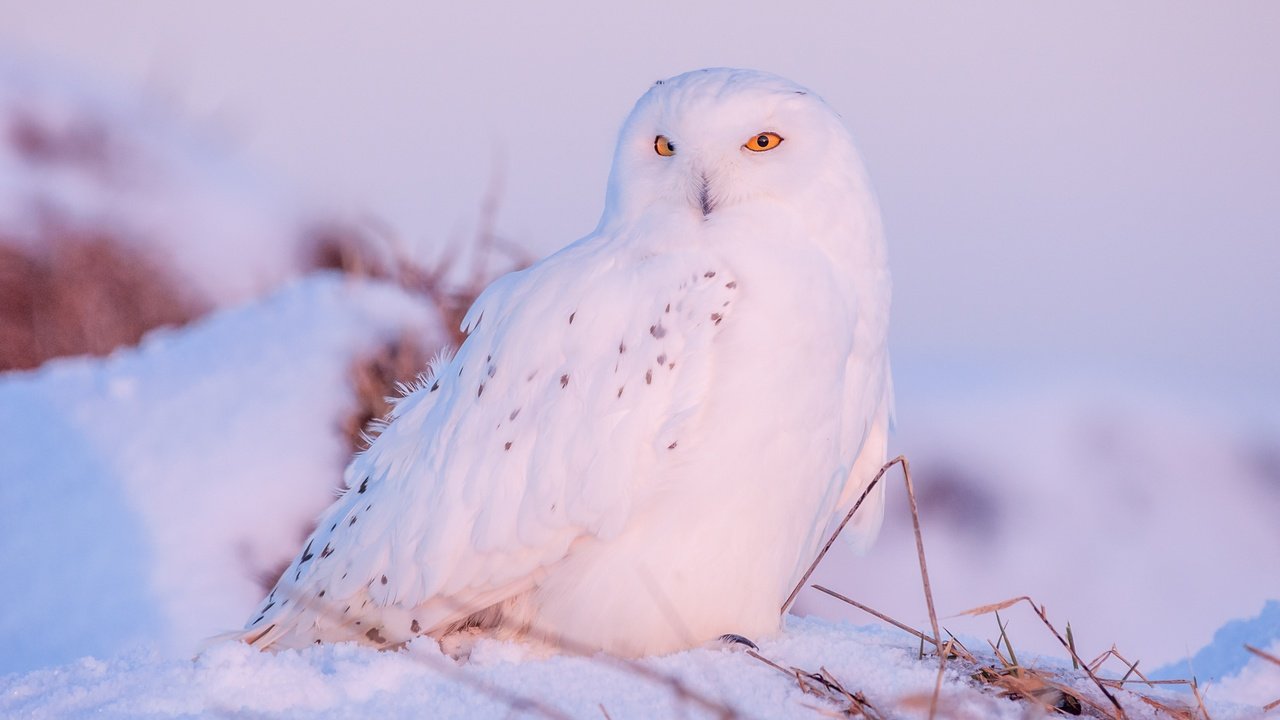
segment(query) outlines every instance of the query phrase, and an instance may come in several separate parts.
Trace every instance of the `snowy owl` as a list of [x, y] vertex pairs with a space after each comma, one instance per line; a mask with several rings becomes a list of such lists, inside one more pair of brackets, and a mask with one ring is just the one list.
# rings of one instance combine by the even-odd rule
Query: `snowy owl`
[[[398, 400], [379, 436], [345, 471], [346, 487], [238, 637], [259, 648], [282, 648], [351, 640], [386, 648], [423, 634], [439, 639], [464, 630], [633, 656], [671, 652], [727, 635], [766, 636], [780, 628], [780, 607], [841, 512], [849, 507], [885, 460], [891, 396], [887, 341], [890, 282], [878, 211], [852, 140], [836, 113], [817, 95], [785, 79], [756, 71], [707, 68], [655, 83], [639, 100], [620, 130], [601, 221], [592, 233], [526, 269], [498, 279], [479, 296], [462, 323], [467, 336], [454, 356], [435, 360], [420, 385]], [[850, 529], [857, 543], [875, 537], [883, 513], [878, 487]]]

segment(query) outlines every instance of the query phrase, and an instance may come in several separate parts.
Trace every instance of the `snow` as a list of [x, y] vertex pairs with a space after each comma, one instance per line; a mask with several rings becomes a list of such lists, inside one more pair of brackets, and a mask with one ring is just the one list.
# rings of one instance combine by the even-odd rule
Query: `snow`
[[[573, 718], [610, 718], [713, 717], [712, 713], [674, 692], [669, 678], [677, 678], [694, 693], [737, 710], [743, 717], [813, 718], [814, 708], [830, 710], [834, 707], [798, 688], [795, 680], [740, 650], [704, 648], [638, 661], [639, 671], [610, 657], [544, 656], [519, 645], [487, 640], [476, 646], [468, 663], [459, 665], [442, 655], [434, 642], [420, 638], [403, 651], [382, 653], [349, 644], [322, 646], [271, 655], [232, 642], [214, 646], [193, 660], [163, 660], [141, 651], [107, 660], [85, 659], [68, 665], [0, 679], [0, 715], [31, 717], [177, 717], [216, 714], [263, 717], [399, 717], [475, 718], [538, 717], [557, 712]], [[863, 692], [872, 705], [893, 717], [924, 717], [938, 670], [933, 658], [919, 659], [913, 639], [903, 633], [793, 617], [781, 636], [761, 642], [761, 653], [780, 665], [814, 671], [825, 668], [852, 692]], [[1024, 718], [1041, 716], [1025, 705], [1001, 699], [970, 681], [963, 667], [950, 666], [939, 703], [950, 718]], [[538, 703], [541, 709], [512, 713], [511, 703]], [[1144, 717], [1140, 703], [1133, 702], [1136, 717]]]
[[[1263, 706], [1280, 700], [1280, 666], [1268, 659], [1254, 656], [1236, 673], [1220, 680], [1216, 687], [1210, 689], [1213, 698], [1228, 698], [1233, 701], [1245, 705]], [[1258, 649], [1270, 654], [1274, 658], [1280, 658], [1280, 640]]]
[[401, 332], [441, 338], [432, 309], [395, 289], [324, 275], [291, 284], [261, 302], [217, 313], [180, 331], [153, 331], [138, 348], [119, 351], [106, 359], [58, 359], [31, 373], [13, 373], [0, 380], [0, 433], [6, 450], [0, 454], [0, 506], [17, 509], [0, 526], [0, 577], [23, 580], [0, 616], [0, 671], [24, 670], [91, 654], [107, 656], [140, 641], [154, 643], [166, 657], [186, 656], [204, 636], [241, 627], [245, 614], [262, 593], [257, 577], [287, 561], [331, 497], [350, 452], [339, 428], [354, 405], [347, 375], [353, 361]]

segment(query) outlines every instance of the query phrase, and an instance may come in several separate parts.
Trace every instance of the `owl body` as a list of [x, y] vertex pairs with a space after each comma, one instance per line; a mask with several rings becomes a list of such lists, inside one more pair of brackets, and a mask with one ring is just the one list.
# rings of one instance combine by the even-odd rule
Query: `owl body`
[[[500, 279], [481, 295], [463, 323], [469, 335], [454, 357], [439, 359], [420, 386], [399, 400], [386, 427], [347, 470], [348, 490], [322, 518], [314, 535], [246, 626], [241, 638], [260, 647], [296, 647], [319, 641], [356, 640], [387, 648], [424, 633], [438, 637], [466, 627], [631, 656], [673, 651], [725, 634], [766, 635], [779, 627], [779, 608], [838, 514], [857, 496], [884, 459], [891, 399], [886, 342], [890, 285], [878, 215], [847, 132], [821, 99], [782, 79], [749, 71], [708, 69], [660, 82], [636, 105], [621, 134], [604, 215], [595, 232], [529, 268]], [[869, 539], [879, 526], [880, 495], [876, 492], [852, 534]], [[745, 147], [766, 131], [782, 139], [766, 152]]]

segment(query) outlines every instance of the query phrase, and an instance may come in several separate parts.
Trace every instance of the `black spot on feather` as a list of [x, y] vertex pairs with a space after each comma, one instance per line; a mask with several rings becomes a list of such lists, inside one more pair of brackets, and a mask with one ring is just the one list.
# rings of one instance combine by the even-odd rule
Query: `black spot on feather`
[[651, 335], [655, 338], [660, 339], [665, 336], [667, 331], [659, 324], [651, 325], [650, 330]]
[[569, 374], [563, 374], [560, 378], [560, 384], [562, 389], [566, 387], [569, 381]]
[[707, 278], [711, 278], [715, 277], [716, 273], [715, 271], [708, 271], [704, 273], [704, 277]]
[[388, 583], [388, 579], [387, 577], [384, 573], [381, 577], [380, 581], [382, 585], [387, 585]]
[[416, 633], [421, 633], [421, 627], [419, 622], [417, 619], [413, 619], [410, 628], [411, 632]]
[[368, 478], [365, 478], [362, 482], [358, 489], [358, 493], [362, 494], [366, 492], [367, 488]]
[[310, 551], [311, 549], [313, 540], [309, 540], [301, 558], [300, 563], [304, 563], [314, 558]]
[[387, 642], [386, 638], [381, 635], [378, 628], [372, 628], [366, 632], [366, 637], [373, 642], [381, 645]]
[[322, 551], [321, 556], [321, 560], [326, 558], [333, 553], [333, 548], [327, 543], [325, 547]]

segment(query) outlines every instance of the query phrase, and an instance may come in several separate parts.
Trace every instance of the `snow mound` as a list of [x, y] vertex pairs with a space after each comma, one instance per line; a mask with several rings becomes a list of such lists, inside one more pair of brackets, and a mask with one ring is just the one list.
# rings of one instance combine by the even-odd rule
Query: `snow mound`
[[1280, 665], [1248, 652], [1244, 646], [1249, 645], [1280, 658], [1280, 601], [1270, 600], [1256, 617], [1228, 622], [1215, 633], [1212, 641], [1188, 660], [1172, 663], [1155, 671], [1152, 676], [1158, 678], [1176, 678], [1194, 676], [1201, 682], [1209, 685], [1207, 692], [1214, 697], [1246, 704], [1261, 705], [1280, 699]]
[[[814, 718], [814, 708], [830, 711], [835, 706], [801, 691], [793, 678], [740, 651], [699, 649], [637, 662], [644, 675], [609, 657], [538, 656], [522, 645], [481, 640], [469, 663], [459, 666], [441, 654], [435, 642], [421, 637], [404, 651], [383, 653], [348, 644], [266, 654], [237, 643], [215, 645], [193, 661], [166, 661], [142, 652], [106, 661], [86, 659], [66, 666], [0, 679], [0, 715], [34, 717], [156, 718], [218, 714], [263, 717], [503, 718], [512, 716], [610, 718], [715, 717], [708, 709], [679, 696], [666, 678], [676, 678], [693, 692], [755, 718]], [[761, 653], [785, 667], [826, 668], [853, 692], [862, 691], [870, 703], [894, 716], [924, 716], [938, 669], [932, 659], [920, 660], [909, 636], [809, 619], [791, 618], [787, 630], [778, 638], [761, 643]], [[994, 697], [953, 668], [947, 676], [941, 699], [951, 718], [1028, 718], [1026, 705]]]
[[405, 330], [425, 338], [442, 338], [433, 309], [393, 288], [322, 275], [299, 281], [255, 304], [216, 313], [181, 330], [152, 332], [140, 345], [102, 359], [57, 359], [32, 372], [0, 375], [0, 479], [0, 507], [15, 509], [0, 524], [0, 577], [5, 578], [6, 600], [0, 612], [0, 672], [29, 669], [89, 655], [111, 655], [136, 643], [154, 644], [161, 657], [189, 657], [201, 638], [239, 627], [262, 591], [258, 580], [288, 560], [332, 495], [350, 453], [340, 424], [355, 405], [348, 374], [354, 360]]
[[[937, 675], [936, 658], [919, 656], [915, 638], [885, 627], [857, 627], [827, 620], [789, 617], [781, 635], [760, 642], [760, 655], [780, 667], [774, 667], [741, 649], [703, 648], [630, 662], [607, 656], [558, 655], [518, 643], [480, 639], [466, 664], [454, 663], [428, 638], [418, 638], [401, 651], [383, 652], [352, 644], [326, 645], [270, 655], [233, 641], [214, 645], [192, 660], [166, 660], [142, 649], [108, 660], [86, 658], [66, 665], [0, 678], [0, 715], [30, 717], [160, 718], [206, 716], [296, 717], [471, 718], [545, 717], [558, 718], [807, 718], [840, 716], [848, 706], [800, 689], [794, 671], [825, 672], [880, 713], [876, 717], [926, 718]], [[952, 660], [942, 680], [938, 717], [983, 720], [1049, 718], [1039, 706], [1002, 697], [973, 679], [974, 669]], [[1062, 668], [1060, 679], [1095, 705], [1108, 703], [1083, 676]], [[1129, 718], [1167, 718], [1129, 692], [1117, 691]], [[1258, 709], [1209, 701], [1214, 718], [1232, 720], [1257, 717]], [[1180, 701], [1165, 696], [1161, 701], [1176, 706]]]
[[94, 83], [76, 73], [30, 59], [0, 53], [0, 239], [12, 243], [47, 243], [46, 237], [68, 231], [124, 240], [176, 270], [203, 302], [224, 307], [250, 299], [299, 274], [304, 209], [300, 200], [247, 165], [224, 145], [191, 130], [188, 123], [157, 103], [140, 98], [135, 91]]

